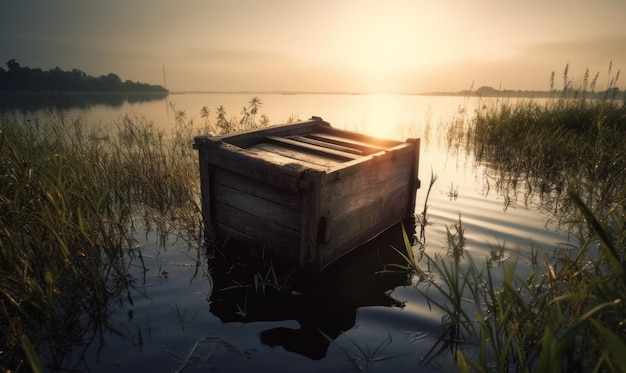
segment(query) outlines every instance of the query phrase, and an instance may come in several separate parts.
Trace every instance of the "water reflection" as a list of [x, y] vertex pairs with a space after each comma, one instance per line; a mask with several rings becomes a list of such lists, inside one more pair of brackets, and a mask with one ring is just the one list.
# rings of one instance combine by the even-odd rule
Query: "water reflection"
[[120, 108], [126, 103], [131, 104], [145, 103], [153, 101], [160, 101], [165, 99], [169, 95], [166, 93], [65, 93], [56, 93], [0, 93], [0, 109], [6, 109], [26, 111], [33, 111], [51, 108], [76, 109], [86, 110], [98, 105]]
[[221, 263], [216, 260], [211, 261], [214, 288], [211, 297], [211, 312], [225, 323], [239, 322], [246, 323], [264, 321], [295, 320], [300, 324], [300, 328], [277, 327], [260, 332], [260, 343], [269, 346], [281, 346], [286, 350], [317, 360], [325, 358], [330, 342], [344, 332], [354, 327], [358, 308], [368, 306], [403, 307], [403, 303], [392, 298], [389, 294], [394, 288], [407, 284], [410, 279], [406, 271], [384, 271], [386, 265], [393, 264], [406, 265], [401, 257], [391, 246], [403, 250], [401, 225], [397, 224], [336, 262], [320, 274], [308, 275], [301, 273], [290, 274], [290, 288], [276, 291], [275, 287], [262, 289], [258, 282], [260, 272], [244, 263]]

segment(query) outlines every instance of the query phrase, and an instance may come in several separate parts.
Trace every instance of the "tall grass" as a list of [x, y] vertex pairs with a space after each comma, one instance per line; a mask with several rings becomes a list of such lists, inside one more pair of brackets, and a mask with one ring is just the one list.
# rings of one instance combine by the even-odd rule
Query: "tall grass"
[[[225, 119], [225, 110], [218, 110], [216, 122], [222, 126], [211, 126], [208, 108], [203, 108], [204, 126], [198, 130], [184, 112], [174, 109], [174, 127], [172, 131], [161, 130], [144, 118], [125, 116], [105, 128], [86, 123], [80, 118], [69, 118], [63, 110], [51, 110], [43, 116], [30, 118], [7, 112], [0, 113], [0, 352], [0, 369], [18, 370], [27, 367], [34, 370], [65, 368], [74, 346], [86, 346], [103, 330], [107, 330], [109, 301], [133, 285], [127, 275], [129, 258], [135, 255], [133, 237], [135, 229], [156, 230], [165, 237], [172, 229], [200, 242], [202, 223], [198, 207], [198, 172], [197, 157], [191, 146], [192, 137], [200, 131], [218, 133], [257, 125], [254, 120], [260, 101], [252, 100], [250, 104], [257, 106], [244, 110], [243, 120]], [[254, 276], [253, 286], [257, 292], [274, 291], [281, 286], [271, 265], [268, 270]]]
[[[156, 230], [163, 239], [173, 230], [194, 242], [200, 242], [203, 222], [200, 215], [197, 155], [192, 148], [193, 136], [210, 129], [207, 117], [204, 128], [196, 128], [185, 112], [174, 109], [174, 129], [166, 132], [144, 118], [125, 116], [106, 128], [85, 122], [80, 118], [69, 118], [62, 109], [52, 109], [34, 119], [12, 112], [0, 112], [0, 370], [19, 370], [25, 367], [38, 371], [42, 366], [62, 368], [68, 355], [75, 346], [86, 345], [106, 326], [109, 301], [119, 291], [132, 285], [127, 279], [127, 261], [133, 254], [133, 232], [137, 229], [148, 231]], [[227, 120], [238, 127], [253, 125], [261, 102], [255, 98], [241, 121]]]
[[[590, 206], [607, 204], [605, 211], [610, 210], [610, 206], [619, 200], [620, 188], [626, 177], [623, 171], [626, 167], [626, 97], [616, 97], [587, 99], [583, 88], [576, 90], [566, 83], [568, 94], [556, 99], [552, 99], [544, 102], [535, 100], [500, 101], [493, 105], [483, 105], [468, 122], [465, 131], [455, 131], [455, 137], [464, 137], [469, 150], [474, 152], [478, 161], [488, 163], [491, 177], [497, 180], [502, 189], [523, 190], [526, 200], [537, 197], [548, 210], [557, 211], [568, 220], [578, 209], [564, 196], [569, 187], [575, 188]], [[611, 80], [613, 85], [616, 81], [616, 77]]]
[[448, 331], [432, 351], [452, 351], [462, 371], [601, 371], [622, 372], [626, 366], [626, 158], [626, 107], [623, 100], [604, 98], [591, 100], [570, 92], [544, 105], [531, 100], [499, 103], [493, 106], [481, 108], [467, 125], [465, 134], [469, 148], [479, 160], [488, 164], [488, 170], [503, 189], [523, 189], [528, 198], [549, 205], [576, 240], [577, 244], [560, 247], [550, 254], [545, 253], [542, 261], [529, 247], [529, 256], [533, 256], [533, 270], [529, 276], [520, 279], [516, 274], [514, 261], [503, 269], [503, 281], [496, 283], [494, 262], [487, 259], [486, 266], [477, 266], [461, 247], [463, 230], [449, 231], [451, 258], [430, 258], [428, 262], [437, 280], [419, 289], [432, 304], [444, 310], [447, 316], [443, 326]]
[[614, 216], [620, 219], [609, 224], [599, 222], [576, 195], [571, 194], [586, 220], [578, 223], [583, 234], [577, 247], [564, 247], [554, 256], [548, 256], [524, 279], [515, 275], [516, 262], [512, 262], [503, 268], [503, 281], [495, 282], [497, 267], [489, 264], [478, 267], [470, 256], [457, 250], [447, 259], [428, 258], [435, 280], [418, 288], [433, 305], [444, 311], [446, 315], [441, 326], [439, 341], [425, 358], [430, 359], [441, 353], [452, 352], [462, 371], [497, 372], [520, 371], [602, 371], [621, 372], [626, 365], [626, 283], [625, 268], [626, 238], [624, 210]]

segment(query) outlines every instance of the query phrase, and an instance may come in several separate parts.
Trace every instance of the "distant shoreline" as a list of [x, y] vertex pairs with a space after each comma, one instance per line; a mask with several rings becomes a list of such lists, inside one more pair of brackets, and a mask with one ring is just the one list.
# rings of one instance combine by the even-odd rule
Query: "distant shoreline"
[[164, 97], [171, 95], [202, 94], [222, 94], [226, 95], [235, 94], [260, 95], [266, 94], [271, 95], [379, 95], [402, 96], [463, 96], [472, 97], [533, 98], [552, 98], [575, 97], [598, 98], [605, 97], [609, 94], [615, 98], [620, 98], [626, 96], [626, 91], [621, 91], [617, 88], [609, 91], [591, 92], [572, 91], [568, 92], [564, 95], [562, 91], [517, 91], [513, 90], [493, 91], [484, 92], [478, 91], [438, 92], [417, 92], [391, 93], [369, 92], [327, 91], [256, 91], [252, 90], [248, 91], [244, 90], [239, 91], [217, 90], [161, 91], [50, 91], [6, 91], [0, 90], [0, 96], [62, 96], [66, 95], [71, 96], [121, 96], [126, 95], [141, 96]]
[[222, 94], [226, 95], [233, 94], [262, 95], [262, 94], [275, 95], [379, 95], [402, 96], [452, 96], [483, 97], [518, 98], [573, 98], [577, 97], [594, 98], [600, 98], [610, 96], [614, 98], [623, 98], [626, 92], [618, 89], [608, 91], [593, 92], [569, 91], [564, 94], [563, 91], [536, 91], [506, 90], [500, 91], [494, 90], [482, 91], [478, 90], [474, 91], [444, 92], [419, 92], [391, 93], [369, 92], [329, 91], [235, 91], [221, 90], [213, 91], [209, 90], [205, 91], [200, 90], [180, 91], [170, 91], [170, 95], [201, 94]]

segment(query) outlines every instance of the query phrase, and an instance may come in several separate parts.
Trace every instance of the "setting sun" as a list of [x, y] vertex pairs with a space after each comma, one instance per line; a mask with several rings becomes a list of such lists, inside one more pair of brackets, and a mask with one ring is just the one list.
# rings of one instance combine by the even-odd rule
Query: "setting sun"
[[166, 65], [168, 89], [175, 91], [312, 91], [401, 93], [464, 90], [473, 82], [478, 86], [497, 86], [525, 90], [545, 89], [551, 72], [561, 70], [568, 62], [571, 76], [582, 76], [585, 70], [604, 73], [611, 60], [616, 71], [626, 62], [626, 36], [621, 19], [626, 10], [625, 2], [577, 3], [558, 1], [546, 4], [536, 1], [512, 3], [484, 0], [469, 3], [450, 0], [430, 3], [401, 0], [377, 1], [324, 1], [314, 2], [269, 0], [264, 2], [244, 1], [175, 4], [156, 0], [148, 8], [138, 3], [114, 2], [91, 4], [64, 2], [52, 5], [4, 2], [0, 7], [0, 62], [14, 58], [24, 64], [44, 68], [80, 69], [94, 76], [114, 71], [130, 79], [162, 84], [162, 68]]

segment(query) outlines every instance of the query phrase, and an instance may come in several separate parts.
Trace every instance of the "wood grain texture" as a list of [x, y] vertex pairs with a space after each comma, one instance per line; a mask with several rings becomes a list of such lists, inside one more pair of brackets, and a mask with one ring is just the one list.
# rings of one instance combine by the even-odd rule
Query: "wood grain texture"
[[273, 252], [300, 265], [319, 270], [384, 230], [414, 213], [419, 161], [419, 139], [410, 139], [405, 142], [373, 138], [369, 136], [335, 129], [318, 118], [309, 121], [218, 137], [196, 137], [194, 146], [199, 152], [203, 217], [221, 239], [229, 236], [255, 242], [269, 252]]

